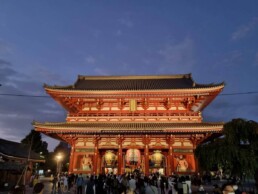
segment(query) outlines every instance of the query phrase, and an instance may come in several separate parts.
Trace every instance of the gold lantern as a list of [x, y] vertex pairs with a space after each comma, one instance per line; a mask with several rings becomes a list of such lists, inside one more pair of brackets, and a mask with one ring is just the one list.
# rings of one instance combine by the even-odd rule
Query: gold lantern
[[153, 156], [152, 154], [151, 160], [154, 164], [155, 167], [159, 167], [163, 164], [162, 163], [164, 157], [160, 150], [155, 150]]
[[104, 159], [106, 163], [106, 166], [111, 166], [115, 163], [116, 157], [116, 156], [113, 152], [112, 150], [108, 150], [108, 152], [107, 150], [104, 156]]

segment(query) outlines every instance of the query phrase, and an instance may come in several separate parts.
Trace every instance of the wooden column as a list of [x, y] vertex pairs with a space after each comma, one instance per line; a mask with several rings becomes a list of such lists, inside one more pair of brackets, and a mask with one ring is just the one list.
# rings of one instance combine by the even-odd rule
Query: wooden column
[[98, 143], [100, 139], [100, 137], [95, 135], [94, 135], [93, 139], [94, 147], [94, 154], [93, 163], [94, 161], [93, 168], [93, 174], [96, 175], [98, 171], [98, 158], [99, 152], [98, 147]]
[[122, 150], [122, 145], [124, 138], [120, 135], [117, 136], [118, 151], [118, 173], [119, 175], [122, 174], [123, 161]]
[[[76, 166], [78, 161], [78, 153], [76, 153], [74, 152], [74, 154], [73, 154], [73, 169], [76, 168], [78, 170], [78, 167]], [[80, 171], [81, 169], [79, 169]], [[80, 167], [79, 167], [80, 168]], [[73, 170], [72, 171], [73, 171]]]
[[74, 162], [75, 158], [74, 160], [75, 145], [75, 141], [72, 141], [71, 145], [71, 149], [69, 163], [69, 168], [68, 172], [71, 173], [73, 173], [74, 166]]
[[147, 135], [146, 134], [144, 138], [143, 136], [144, 149], [145, 163], [145, 175], [148, 176], [149, 174], [149, 149], [150, 137]]
[[[193, 153], [196, 148], [198, 144], [198, 140], [199, 141], [197, 137], [195, 136], [193, 136], [192, 135], [191, 140], [193, 147]], [[194, 156], [195, 167], [195, 171], [198, 172], [199, 172], [199, 166], [197, 158]]]
[[173, 153], [173, 149], [172, 145], [174, 144], [174, 137], [175, 136], [171, 135], [167, 137], [168, 150], [168, 162], [167, 173], [166, 171], [167, 175], [171, 175], [172, 173], [173, 171], [174, 173], [174, 166]]

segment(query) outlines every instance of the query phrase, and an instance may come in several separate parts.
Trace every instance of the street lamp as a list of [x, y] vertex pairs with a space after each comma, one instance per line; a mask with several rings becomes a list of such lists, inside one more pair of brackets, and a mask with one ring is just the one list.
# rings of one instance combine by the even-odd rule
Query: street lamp
[[56, 155], [57, 167], [56, 172], [59, 173], [61, 172], [61, 165], [60, 161], [61, 161], [63, 157], [61, 153], [59, 153]]

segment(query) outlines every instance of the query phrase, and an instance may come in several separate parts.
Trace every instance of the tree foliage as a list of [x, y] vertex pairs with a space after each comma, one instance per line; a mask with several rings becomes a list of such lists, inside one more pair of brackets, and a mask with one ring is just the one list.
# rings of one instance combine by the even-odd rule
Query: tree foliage
[[[31, 130], [29, 134], [23, 139], [22, 138], [21, 143], [26, 144], [30, 146], [31, 146], [31, 150], [37, 153], [38, 153], [44, 157], [45, 161], [47, 161], [47, 158], [49, 153], [47, 148], [48, 146], [47, 142], [43, 141], [42, 142], [42, 138], [41, 133], [34, 130]], [[47, 166], [46, 167], [45, 163], [35, 163], [34, 166], [34, 170], [42, 169], [46, 170]]]
[[217, 138], [210, 142], [204, 144], [200, 144], [195, 151], [195, 155], [198, 159], [199, 165], [203, 170], [211, 170], [213, 166], [221, 167], [231, 175], [236, 175], [241, 176], [243, 172], [249, 175], [253, 175], [255, 171], [258, 167], [258, 123], [253, 121], [249, 121], [242, 119], [234, 119], [224, 125], [223, 134], [220, 138]]
[[62, 171], [67, 171], [68, 169], [69, 160], [70, 152], [70, 148], [68, 144], [64, 142], [60, 142], [56, 147], [53, 152], [49, 153], [47, 148], [48, 146], [47, 142], [43, 141], [42, 142], [42, 138], [41, 133], [34, 130], [31, 130], [29, 134], [23, 139], [22, 138], [21, 143], [29, 145], [34, 152], [39, 153], [44, 156], [45, 160], [45, 161], [44, 165], [43, 163], [39, 164], [39, 167], [47, 172], [50, 168], [51, 172], [55, 172], [57, 163], [56, 156], [59, 154], [63, 155], [62, 156], [62, 161], [61, 159], [62, 167]]
[[34, 130], [31, 130], [29, 134], [23, 139], [22, 138], [21, 143], [29, 145], [31, 145], [31, 149], [35, 152], [37, 153], [41, 153], [44, 157], [45, 156], [48, 154], [48, 148], [47, 150], [48, 145], [47, 142], [43, 141], [42, 140], [41, 133]]

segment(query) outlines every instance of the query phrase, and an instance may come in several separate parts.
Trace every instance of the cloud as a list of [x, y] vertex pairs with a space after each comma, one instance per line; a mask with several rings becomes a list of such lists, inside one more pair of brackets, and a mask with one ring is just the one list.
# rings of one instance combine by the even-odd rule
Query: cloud
[[107, 70], [103, 68], [100, 68], [96, 67], [95, 69], [94, 67], [94, 71], [97, 75], [101, 75], [105, 76], [110, 75], [110, 72]]
[[31, 94], [38, 95], [43, 94], [44, 92], [42, 88], [43, 84], [43, 83], [39, 81], [44, 78], [46, 80], [57, 80], [58, 76], [46, 73], [47, 72], [42, 69], [34, 72], [30, 72], [30, 76], [23, 73], [21, 73], [15, 70], [15, 66], [10, 63], [10, 62], [3, 60], [0, 59], [0, 81], [3, 86], [1, 88], [1, 92], [9, 93], [28, 94], [33, 95]]
[[12, 50], [10, 46], [11, 45], [9, 45], [3, 41], [1, 39], [0, 42], [0, 56], [4, 54], [8, 54], [12, 52]]
[[159, 71], [160, 73], [171, 72], [175, 73], [176, 72], [180, 73], [191, 72], [193, 67], [195, 63], [194, 54], [194, 44], [193, 40], [189, 38], [185, 38], [184, 40], [178, 43], [174, 44], [168, 44], [158, 51], [158, 55], [160, 56], [162, 65], [160, 66], [159, 67]]
[[129, 28], [131, 28], [135, 25], [134, 24], [130, 19], [126, 18], [121, 18], [117, 20], [119, 21], [119, 23]]
[[[51, 72], [45, 71], [36, 73], [31, 76], [26, 75], [15, 70], [15, 67], [8, 61], [1, 59], [0, 62], [0, 82], [2, 85], [0, 89], [0, 101], [5, 103], [0, 103], [0, 133], [1, 137], [7, 139], [18, 142], [26, 136], [30, 131], [34, 127], [30, 124], [33, 120], [42, 121], [64, 121], [66, 113], [63, 108], [59, 105], [50, 97], [39, 98], [35, 97], [29, 97], [32, 95], [45, 95], [41, 82], [37, 78], [44, 76], [40, 73], [42, 73], [47, 77], [46, 80], [49, 78], [56, 80], [56, 76], [52, 75]], [[5, 94], [20, 94], [26, 96], [18, 96], [2, 95]]]
[[95, 29], [91, 29], [91, 34], [92, 34], [94, 38], [99, 38], [102, 33], [102, 31], [100, 30]]
[[250, 32], [257, 26], [258, 22], [258, 18], [256, 16], [255, 18], [251, 18], [253, 19], [245, 25], [240, 26], [236, 31], [232, 33], [231, 38], [231, 39], [235, 41], [236, 40], [238, 40], [247, 36], [248, 33]]
[[12, 64], [11, 63], [5, 60], [1, 59], [0, 60], [0, 68], [4, 66], [8, 66]]
[[120, 42], [117, 42], [115, 45], [115, 47], [118, 51], [127, 52], [129, 48], [128, 47], [127, 45]]
[[85, 61], [89, 64], [93, 64], [97, 61], [96, 60], [95, 58], [91, 56], [87, 56], [85, 59]]
[[223, 64], [227, 66], [234, 66], [243, 64], [244, 61], [243, 54], [242, 52], [238, 50], [235, 50], [228, 53], [225, 53], [223, 58], [222, 61], [221, 61], [216, 64], [219, 65], [218, 63]]
[[11, 78], [16, 76], [19, 73], [12, 68], [12, 64], [8, 61], [1, 59], [0, 60], [0, 80], [1, 84], [8, 84], [8, 82], [11, 83]]
[[249, 120], [256, 120], [257, 122], [258, 104], [258, 95], [248, 94], [244, 95], [224, 96], [219, 96], [203, 111], [204, 121], [216, 121], [216, 122], [220, 121], [227, 122], [235, 118], [241, 118]]
[[[22, 141], [21, 140], [20, 136], [16, 136], [18, 135], [14, 133], [10, 133], [7, 131], [13, 131], [13, 128], [6, 128], [2, 129], [2, 127], [0, 130], [0, 137], [4, 139], [13, 141], [18, 142]], [[0, 121], [0, 126], [1, 126], [1, 122]]]
[[257, 52], [254, 57], [254, 66], [256, 66], [257, 68], [258, 64], [258, 52]]
[[[30, 131], [33, 127], [31, 124], [33, 120], [43, 122], [48, 121], [52, 122], [63, 121], [65, 120], [65, 112], [51, 97], [47, 98], [24, 97], [14, 96], [0, 96], [0, 100], [5, 103], [0, 103], [0, 131], [1, 137], [7, 139], [18, 142], [26, 136]], [[53, 106], [46, 106], [51, 103]], [[26, 90], [25, 88], [22, 89]]]
[[47, 68], [47, 66], [46, 65], [38, 64], [34, 64], [30, 66], [32, 67], [25, 73], [28, 73], [30, 78], [30, 82], [38, 83], [40, 86], [39, 88], [42, 92], [43, 90], [42, 88], [44, 83], [51, 85], [52, 84], [59, 85], [63, 85], [68, 82], [67, 78], [63, 77], [63, 74], [59, 74], [54, 72], [52, 68]]
[[117, 30], [115, 33], [116, 36], [121, 36], [122, 34], [122, 30]]

